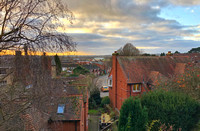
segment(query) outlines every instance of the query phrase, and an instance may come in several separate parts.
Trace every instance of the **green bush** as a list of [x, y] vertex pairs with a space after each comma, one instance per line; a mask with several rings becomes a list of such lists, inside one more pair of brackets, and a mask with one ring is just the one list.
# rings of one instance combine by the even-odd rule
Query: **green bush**
[[159, 120], [162, 123], [166, 125], [173, 125], [173, 129], [177, 130], [181, 127], [182, 131], [187, 131], [193, 128], [198, 121], [199, 117], [199, 113], [200, 107], [199, 103], [190, 97], [185, 94], [180, 93], [176, 92], [166, 92], [162, 90], [156, 90], [154, 91], [149, 93], [142, 96], [141, 101], [142, 105], [148, 108], [148, 115], [149, 121], [155, 120]]
[[102, 107], [107, 104], [110, 104], [110, 99], [107, 95], [106, 97], [103, 97], [101, 101], [101, 105]]
[[123, 104], [120, 110], [120, 114], [119, 121], [118, 130], [121, 131], [145, 131], [146, 126], [148, 121], [148, 116], [147, 109], [142, 107], [140, 99], [136, 97], [134, 101], [132, 97], [126, 99]]
[[89, 109], [93, 109], [98, 107], [98, 105], [99, 107], [101, 103], [100, 90], [99, 92], [98, 88], [94, 87], [96, 88], [94, 89], [90, 92], [89, 105]]
[[99, 113], [99, 111], [97, 110], [91, 109], [93, 110], [88, 110], [88, 114], [93, 115], [98, 115]]
[[85, 68], [79, 65], [80, 66], [78, 66], [73, 70], [73, 74], [78, 75], [83, 74], [84, 75], [89, 73], [89, 71]]

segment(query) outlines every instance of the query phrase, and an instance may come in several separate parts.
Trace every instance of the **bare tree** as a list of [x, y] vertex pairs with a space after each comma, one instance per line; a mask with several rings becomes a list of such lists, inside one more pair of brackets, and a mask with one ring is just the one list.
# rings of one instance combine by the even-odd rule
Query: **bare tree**
[[119, 55], [124, 56], [136, 56], [140, 55], [140, 51], [134, 46], [130, 43], [128, 43], [126, 44], [117, 51], [119, 54]]
[[[47, 110], [46, 106], [50, 105], [52, 101], [51, 97], [52, 89], [55, 87], [50, 85], [52, 85], [51, 72], [48, 64], [49, 58], [44, 56], [41, 57], [37, 56], [16, 56], [15, 58], [13, 55], [11, 60], [10, 58], [11, 63], [15, 63], [13, 65], [7, 64], [11, 67], [9, 70], [9, 75], [13, 77], [12, 80], [12, 84], [8, 84], [3, 86], [0, 86], [1, 87], [0, 92], [0, 130], [23, 130], [25, 125], [22, 121], [27, 119], [22, 117], [26, 115], [26, 114], [30, 114], [30, 109], [35, 108], [42, 112], [46, 112]], [[2, 56], [2, 57], [6, 58], [1, 61], [5, 63], [6, 63], [7, 59], [8, 56]], [[33, 127], [36, 128], [38, 127]]]
[[73, 19], [73, 13], [68, 9], [67, 5], [63, 4], [62, 0], [1, 0], [0, 5], [0, 53], [2, 50], [15, 49], [24, 49], [25, 51], [29, 50], [34, 51], [57, 51], [74, 50], [76, 44], [71, 40], [73, 39], [65, 34], [58, 33], [56, 30], [57, 27], [63, 27], [61, 20], [63, 18], [67, 19], [71, 24]]

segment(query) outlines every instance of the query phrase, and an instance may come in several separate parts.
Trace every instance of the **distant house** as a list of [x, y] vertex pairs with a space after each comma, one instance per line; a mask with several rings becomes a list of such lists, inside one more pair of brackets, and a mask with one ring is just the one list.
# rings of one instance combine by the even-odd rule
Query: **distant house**
[[77, 66], [78, 68], [78, 64], [76, 64], [72, 62], [61, 62], [62, 67], [62, 71], [73, 71]]
[[[14, 104], [16, 109], [22, 109], [18, 108], [25, 103], [28, 103], [28, 109], [24, 110], [20, 112], [17, 120], [20, 120], [22, 125], [21, 127], [25, 130], [37, 131], [40, 130], [50, 130], [63, 131], [67, 130], [74, 131], [88, 131], [88, 93], [85, 87], [80, 90], [76, 87], [84, 87], [88, 85], [69, 85], [69, 82], [81, 79], [85, 77], [80, 75], [80, 76], [76, 78], [54, 78], [56, 74], [55, 64], [54, 60], [47, 56], [22, 56], [20, 52], [16, 52], [16, 56], [0, 56], [0, 81], [1, 97], [0, 102], [2, 107], [7, 110], [10, 108], [9, 104], [7, 103], [10, 98], [10, 96], [3, 92], [8, 86], [5, 85], [12, 85], [20, 83], [20, 88], [15, 88], [17, 89], [14, 97]], [[18, 112], [19, 111], [14, 109], [14, 112]], [[2, 115], [0, 113], [0, 118]], [[14, 123], [16, 122], [14, 118]]]
[[120, 110], [121, 107], [124, 100], [131, 96], [135, 96], [140, 95], [145, 92], [147, 92], [153, 88], [153, 86], [157, 84], [158, 80], [163, 79], [167, 79], [173, 76], [184, 72], [186, 65], [187, 62], [191, 61], [189, 57], [185, 56], [176, 57], [168, 56], [164, 57], [152, 56], [147, 57], [145, 56], [139, 56], [135, 57], [129, 56], [118, 56], [118, 52], [114, 52], [112, 56], [112, 69], [109, 75], [108, 81], [109, 89], [109, 95], [111, 102], [111, 104], [115, 109]]
[[95, 62], [102, 61], [105, 59], [101, 57], [95, 57], [97, 58], [93, 58], [91, 61]]
[[[52, 103], [52, 104], [48, 106], [49, 117], [48, 124], [48, 129], [55, 130], [59, 130], [63, 131], [67, 130], [74, 131], [87, 131], [88, 129], [88, 94], [87, 90], [81, 90], [83, 91], [78, 90], [75, 86], [65, 85], [61, 80], [57, 80], [55, 81], [59, 82], [60, 87], [55, 90], [53, 97], [57, 97], [56, 102], [56, 104]], [[81, 86], [86, 86], [84, 85], [78, 85]]]

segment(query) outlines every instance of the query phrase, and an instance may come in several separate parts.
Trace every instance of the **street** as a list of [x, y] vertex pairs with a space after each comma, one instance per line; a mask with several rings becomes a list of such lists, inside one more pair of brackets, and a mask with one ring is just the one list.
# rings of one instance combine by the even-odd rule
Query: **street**
[[101, 89], [102, 86], [107, 86], [107, 81], [108, 75], [103, 75], [105, 76], [100, 76], [96, 78], [96, 86], [99, 88], [100, 92], [100, 97], [102, 97], [109, 96], [109, 92], [102, 92]]

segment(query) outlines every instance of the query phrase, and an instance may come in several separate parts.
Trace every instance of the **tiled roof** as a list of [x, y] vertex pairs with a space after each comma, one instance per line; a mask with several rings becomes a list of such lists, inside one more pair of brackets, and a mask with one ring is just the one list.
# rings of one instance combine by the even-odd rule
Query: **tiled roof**
[[[177, 74], [178, 70], [179, 72], [178, 67], [181, 67], [180, 72], [181, 73], [184, 67], [183, 64], [180, 64], [181, 63], [185, 63], [191, 60], [187, 57], [140, 57], [142, 56], [136, 57], [118, 56], [117, 58], [120, 65], [126, 77], [127, 77], [128, 83], [136, 83], [149, 82], [147, 81], [151, 78], [149, 77], [155, 76], [170, 77], [174, 75], [175, 75], [175, 70], [176, 68]], [[177, 64], [178, 62], [179, 64]]]
[[81, 119], [80, 115], [81, 117], [81, 109], [83, 101], [83, 97], [79, 95], [79, 96], [73, 95], [75, 96], [64, 97], [60, 97], [62, 98], [58, 99], [57, 103], [65, 105], [64, 108], [64, 113], [57, 113], [58, 105], [57, 106], [53, 106], [51, 113], [50, 111], [51, 119], [52, 121], [73, 120], [79, 120]]

